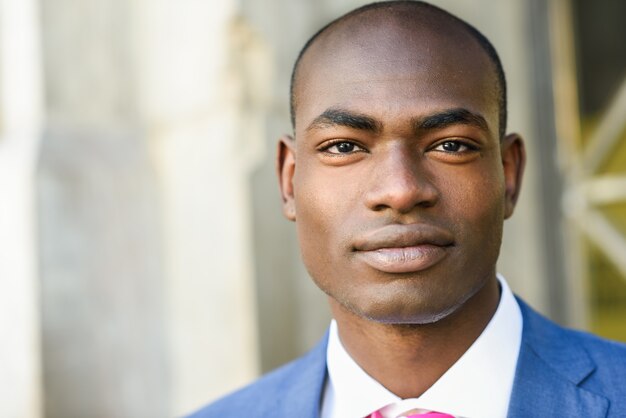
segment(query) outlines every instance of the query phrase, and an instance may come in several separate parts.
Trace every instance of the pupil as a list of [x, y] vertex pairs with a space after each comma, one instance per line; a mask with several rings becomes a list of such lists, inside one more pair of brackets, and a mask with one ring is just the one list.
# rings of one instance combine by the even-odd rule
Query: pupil
[[455, 142], [446, 142], [443, 144], [444, 150], [452, 152], [457, 151], [459, 150], [460, 146], [461, 145]]
[[354, 149], [354, 144], [353, 144], [345, 142], [343, 143], [341, 143], [337, 144], [337, 148], [339, 152], [344, 153], [352, 152]]

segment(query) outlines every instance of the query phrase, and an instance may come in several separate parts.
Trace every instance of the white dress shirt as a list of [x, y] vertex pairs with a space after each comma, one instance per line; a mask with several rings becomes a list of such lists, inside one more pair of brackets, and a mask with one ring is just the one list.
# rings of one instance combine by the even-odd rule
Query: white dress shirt
[[385, 418], [395, 417], [404, 412], [415, 408], [441, 412], [464, 418], [505, 418], [507, 413], [521, 341], [523, 321], [520, 308], [503, 276], [498, 276], [501, 287], [501, 295], [497, 310], [486, 327], [477, 339], [453, 366], [424, 393], [418, 398], [402, 400], [364, 372], [350, 356], [342, 345], [338, 335], [336, 321], [331, 322], [327, 354], [327, 364], [329, 376], [324, 391], [321, 418], [361, 418], [392, 403], [398, 403], [381, 411]]

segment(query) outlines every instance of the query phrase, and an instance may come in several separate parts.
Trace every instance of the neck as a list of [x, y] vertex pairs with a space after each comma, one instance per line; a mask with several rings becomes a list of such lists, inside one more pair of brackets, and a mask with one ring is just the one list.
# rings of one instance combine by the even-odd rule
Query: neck
[[435, 323], [415, 325], [407, 324], [396, 325], [377, 322], [363, 318], [346, 309], [333, 299], [330, 300], [331, 308], [337, 322], [340, 340], [348, 353], [365, 372], [393, 393], [401, 398], [417, 398], [435, 383], [467, 350], [479, 336], [492, 318], [497, 308], [500, 296], [497, 281], [495, 277], [453, 313]]

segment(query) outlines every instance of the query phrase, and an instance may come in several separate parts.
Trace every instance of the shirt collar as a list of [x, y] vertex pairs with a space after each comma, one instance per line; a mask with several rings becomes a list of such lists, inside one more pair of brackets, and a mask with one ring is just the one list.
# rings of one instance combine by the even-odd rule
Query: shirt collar
[[443, 412], [460, 417], [470, 417], [493, 418], [506, 416], [521, 342], [522, 326], [522, 317], [520, 309], [504, 277], [498, 276], [501, 287], [501, 297], [496, 312], [479, 337], [453, 366], [419, 398], [402, 400], [364, 372], [350, 356], [342, 345], [338, 335], [336, 321], [331, 322], [327, 354], [327, 364], [329, 375], [323, 399], [323, 417], [362, 418], [374, 411], [393, 403], [398, 403], [393, 407], [388, 407], [383, 411], [386, 416], [395, 416], [400, 413], [415, 408], [420, 408]]

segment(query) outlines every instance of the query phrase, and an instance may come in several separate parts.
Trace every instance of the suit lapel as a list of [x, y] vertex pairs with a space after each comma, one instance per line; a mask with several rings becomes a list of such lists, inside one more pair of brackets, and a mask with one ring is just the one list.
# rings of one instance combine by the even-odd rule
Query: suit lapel
[[326, 350], [328, 339], [328, 332], [319, 344], [314, 348], [304, 357], [298, 361], [298, 365], [292, 369], [291, 376], [283, 380], [284, 384], [279, 391], [281, 395], [274, 410], [276, 412], [272, 416], [278, 418], [290, 418], [294, 417], [305, 418], [319, 418], [320, 414], [320, 406], [322, 394], [326, 377]]
[[580, 385], [595, 369], [595, 365], [586, 352], [571, 336], [568, 332], [545, 319], [533, 311], [518, 299], [522, 311], [524, 320], [522, 341], [508, 414], [508, 418], [519, 418], [533, 416], [555, 416], [566, 417], [573, 416], [596, 417], [606, 417], [609, 403], [607, 399], [583, 389]]

